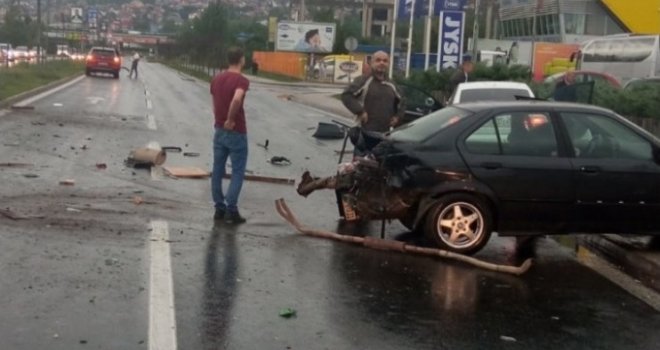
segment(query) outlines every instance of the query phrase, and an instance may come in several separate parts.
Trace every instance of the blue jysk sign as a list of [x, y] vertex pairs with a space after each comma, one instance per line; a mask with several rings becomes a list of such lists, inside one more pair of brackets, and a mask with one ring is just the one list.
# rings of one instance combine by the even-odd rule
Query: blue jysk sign
[[440, 13], [440, 22], [438, 43], [438, 60], [437, 65], [438, 69], [446, 69], [458, 67], [461, 63], [463, 45], [465, 13], [462, 11], [444, 11]]
[[[466, 0], [432, 0], [434, 3], [434, 15], [438, 16], [441, 11], [449, 10], [456, 11], [462, 11], [465, 5]], [[400, 19], [405, 19], [410, 18], [413, 0], [399, 0], [398, 17]], [[429, 7], [429, 0], [415, 0], [415, 18], [423, 17], [428, 15]]]

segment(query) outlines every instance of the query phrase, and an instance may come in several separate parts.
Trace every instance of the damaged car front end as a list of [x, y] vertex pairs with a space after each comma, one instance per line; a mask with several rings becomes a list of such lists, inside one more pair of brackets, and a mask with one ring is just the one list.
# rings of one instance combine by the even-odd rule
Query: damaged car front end
[[[354, 158], [352, 162], [340, 164], [336, 175], [324, 178], [315, 178], [306, 172], [297, 190], [300, 195], [307, 196], [317, 189], [332, 189], [336, 191], [339, 214], [346, 221], [367, 220], [398, 220], [410, 230], [422, 229], [426, 231], [426, 218], [437, 203], [437, 199], [445, 192], [470, 189], [470, 174], [460, 156], [455, 150], [455, 138], [449, 134], [473, 112], [455, 107], [448, 107], [397, 129], [386, 135], [362, 131], [359, 143], [353, 146], [367, 149], [367, 156]], [[478, 225], [471, 231], [484, 231], [484, 222], [468, 222], [464, 220], [460, 223], [466, 234], [470, 234], [470, 224]], [[461, 252], [469, 252], [461, 249], [460, 244], [455, 247], [445, 244], [438, 244], [446, 248]], [[457, 242], [462, 237], [454, 235]]]

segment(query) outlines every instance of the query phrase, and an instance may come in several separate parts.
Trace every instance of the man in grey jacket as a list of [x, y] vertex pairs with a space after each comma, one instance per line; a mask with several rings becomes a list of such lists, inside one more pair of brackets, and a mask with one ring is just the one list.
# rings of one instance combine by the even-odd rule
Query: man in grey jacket
[[371, 65], [371, 74], [358, 77], [342, 92], [342, 102], [351, 112], [357, 116], [361, 128], [366, 131], [385, 132], [389, 131], [391, 127], [395, 127], [399, 125], [404, 116], [405, 110], [405, 102], [398, 87], [388, 78], [387, 73], [389, 66], [389, 55], [381, 50], [373, 54]]

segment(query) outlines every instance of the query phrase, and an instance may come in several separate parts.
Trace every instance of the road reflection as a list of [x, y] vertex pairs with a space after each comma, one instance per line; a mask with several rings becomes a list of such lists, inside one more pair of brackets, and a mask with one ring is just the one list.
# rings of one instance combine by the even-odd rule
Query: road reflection
[[[514, 299], [525, 305], [530, 297], [530, 291], [526, 281], [519, 277], [482, 270], [446, 259], [380, 251], [338, 243], [332, 247], [330, 284], [348, 287], [343, 298], [356, 301], [346, 305], [346, 310], [341, 310], [338, 315], [344, 312], [351, 313], [355, 319], [368, 319], [371, 324], [389, 332], [395, 332], [405, 337], [412, 337], [423, 329], [430, 330], [419, 325], [434, 324], [434, 331], [455, 336], [473, 337], [472, 328], [479, 314], [492, 312], [498, 299]], [[340, 223], [336, 231], [346, 234], [362, 236], [364, 232], [378, 232], [379, 224], [348, 224]], [[396, 238], [412, 244], [423, 242], [417, 234], [405, 233]]]
[[202, 302], [200, 313], [202, 317], [202, 344], [204, 349], [223, 349], [228, 348], [228, 339], [227, 334], [232, 321], [232, 313], [235, 297], [238, 292], [236, 288], [236, 282], [238, 267], [238, 252], [236, 244], [236, 229], [228, 226], [215, 225], [212, 230], [207, 248], [204, 266], [204, 282]]

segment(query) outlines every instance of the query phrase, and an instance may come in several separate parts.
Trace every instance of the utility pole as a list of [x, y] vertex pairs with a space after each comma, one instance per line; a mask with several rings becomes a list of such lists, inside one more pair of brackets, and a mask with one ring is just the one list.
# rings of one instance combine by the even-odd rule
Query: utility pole
[[474, 17], [473, 30], [472, 51], [473, 57], [473, 61], [476, 61], [477, 51], [477, 44], [479, 32], [479, 12], [480, 0], [475, 0]]
[[41, 0], [38, 0], [37, 3], [37, 64], [41, 63], [41, 52], [42, 48], [41, 37], [42, 26], [41, 15]]

